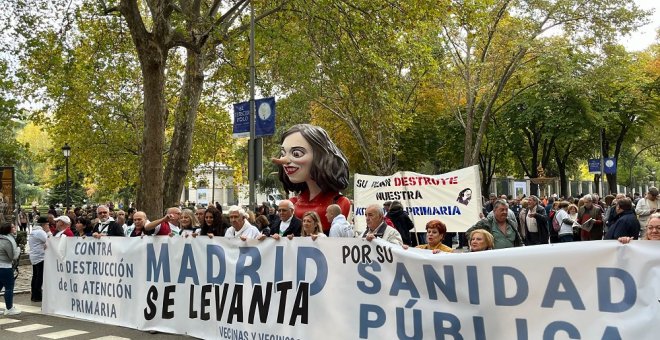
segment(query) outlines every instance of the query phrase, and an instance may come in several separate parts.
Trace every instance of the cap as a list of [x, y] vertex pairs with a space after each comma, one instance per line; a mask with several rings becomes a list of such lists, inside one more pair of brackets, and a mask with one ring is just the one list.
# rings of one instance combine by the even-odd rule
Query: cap
[[64, 215], [59, 217], [58, 217], [53, 220], [56, 221], [61, 221], [68, 225], [71, 225], [71, 221], [69, 217]]
[[47, 217], [45, 216], [40, 216], [39, 218], [38, 216], [37, 223], [40, 224], [44, 224], [49, 222]]
[[658, 188], [654, 187], [650, 187], [649, 189], [649, 193], [653, 196], [658, 196], [659, 192]]

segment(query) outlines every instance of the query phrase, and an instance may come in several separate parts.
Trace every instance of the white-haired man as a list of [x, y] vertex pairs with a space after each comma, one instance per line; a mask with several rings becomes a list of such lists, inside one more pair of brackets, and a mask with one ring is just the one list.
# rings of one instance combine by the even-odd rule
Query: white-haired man
[[376, 204], [372, 204], [365, 209], [365, 213], [367, 228], [363, 234], [362, 237], [371, 242], [375, 238], [381, 238], [393, 244], [403, 245], [402, 237], [396, 229], [386, 224], [384, 220], [384, 212], [380, 205]]
[[272, 229], [272, 235], [275, 236], [276, 235], [287, 236], [291, 234], [294, 236], [301, 236], [302, 225], [302, 221], [294, 215], [294, 204], [289, 200], [282, 200], [278, 205], [278, 213], [280, 218], [279, 222], [274, 225]]
[[581, 229], [580, 231], [581, 241], [600, 240], [603, 238], [603, 212], [599, 205], [594, 204], [594, 197], [588, 194], [581, 198], [584, 202], [584, 205], [578, 210], [578, 223], [583, 224], [591, 218], [594, 220], [593, 224], [590, 230]]
[[125, 236], [122, 226], [117, 224], [115, 220], [109, 215], [109, 208], [104, 205], [100, 205], [97, 209], [97, 214], [98, 222], [93, 228], [93, 232], [92, 236], [95, 238], [99, 238], [102, 236]]
[[326, 216], [327, 220], [331, 223], [331, 227], [329, 233], [329, 237], [355, 237], [354, 232], [352, 227], [341, 213], [341, 209], [339, 205], [335, 204], [330, 204], [326, 209]]
[[236, 237], [240, 237], [240, 239], [244, 241], [248, 239], [257, 239], [261, 234], [257, 228], [249, 223], [247, 220], [248, 215], [243, 208], [234, 205], [229, 208], [229, 218], [231, 226], [225, 233], [225, 237], [233, 238]]

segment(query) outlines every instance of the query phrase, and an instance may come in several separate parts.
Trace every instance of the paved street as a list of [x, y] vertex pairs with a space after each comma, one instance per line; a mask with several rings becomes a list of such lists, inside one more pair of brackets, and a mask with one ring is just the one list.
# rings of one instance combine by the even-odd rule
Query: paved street
[[110, 340], [139, 339], [151, 340], [188, 338], [184, 336], [159, 333], [153, 334], [122, 327], [102, 324], [64, 317], [41, 314], [41, 303], [30, 302], [31, 265], [21, 265], [20, 274], [16, 283], [14, 305], [23, 312], [19, 315], [9, 316], [2, 316], [5, 307], [4, 299], [0, 299], [0, 338], [16, 340], [31, 339], [87, 339]]

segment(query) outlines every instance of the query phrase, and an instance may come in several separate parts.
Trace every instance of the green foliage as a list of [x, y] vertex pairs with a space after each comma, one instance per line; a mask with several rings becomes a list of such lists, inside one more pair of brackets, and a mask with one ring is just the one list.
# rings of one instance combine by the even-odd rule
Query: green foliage
[[[78, 181], [73, 181], [73, 178], [71, 178], [71, 183], [69, 189], [69, 194], [70, 202], [71, 206], [81, 206], [87, 203], [89, 199], [84, 189]], [[46, 199], [46, 204], [51, 205], [61, 204], [65, 206], [67, 201], [66, 200], [66, 181], [55, 184], [53, 188], [48, 192]]]
[[421, 18], [426, 10], [434, 10], [429, 3], [419, 2], [414, 6], [403, 5], [398, 7], [375, 1], [358, 1], [350, 4], [332, 1], [322, 1], [313, 3], [296, 3], [296, 11], [283, 11], [268, 19], [264, 24], [267, 28], [257, 33], [266, 42], [267, 50], [261, 54], [267, 65], [268, 78], [283, 91], [304, 99], [308, 103], [300, 108], [311, 113], [312, 121], [332, 131], [340, 131], [335, 139], [345, 141], [344, 150], [357, 148], [358, 154], [348, 156], [351, 167], [357, 171], [382, 174], [396, 170], [401, 150], [398, 132], [405, 132], [416, 117], [417, 87], [433, 64], [423, 43], [426, 28]]

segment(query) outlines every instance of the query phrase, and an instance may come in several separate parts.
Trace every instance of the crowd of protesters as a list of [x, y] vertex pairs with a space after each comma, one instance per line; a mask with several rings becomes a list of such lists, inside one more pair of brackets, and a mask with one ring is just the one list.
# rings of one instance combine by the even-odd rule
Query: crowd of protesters
[[[411, 247], [430, 250], [434, 253], [464, 252], [464, 246], [470, 252], [553, 243], [600, 240], [618, 240], [622, 243], [628, 243], [635, 239], [660, 240], [660, 215], [658, 211], [658, 189], [652, 186], [644, 197], [627, 197], [623, 195], [609, 195], [602, 199], [596, 194], [583, 195], [577, 198], [553, 196], [541, 199], [535, 196], [514, 198], [492, 194], [484, 200], [481, 219], [464, 233], [447, 233], [447, 224], [436, 218], [425, 225], [425, 233], [418, 233], [412, 220], [399, 201], [385, 202], [382, 206], [373, 204], [365, 208], [366, 228], [363, 232], [355, 231], [350, 217], [342, 215], [340, 207], [335, 204], [328, 206], [324, 217], [313, 211], [306, 212], [301, 220], [295, 216], [295, 206], [290, 200], [282, 200], [275, 207], [265, 202], [253, 212], [237, 206], [231, 206], [225, 215], [220, 204], [203, 207], [169, 207], [162, 216], [150, 220], [146, 214], [133, 208], [115, 210], [112, 204], [77, 208], [62, 213], [52, 205], [44, 217], [36, 208], [17, 221], [21, 230], [30, 231], [28, 239], [30, 260], [33, 266], [31, 301], [41, 302], [41, 287], [43, 283], [43, 261], [48, 237], [143, 237], [147, 236], [220, 237], [251, 239], [309, 237], [315, 240], [320, 237], [361, 237], [369, 241], [380, 238], [407, 249]], [[21, 313], [12, 305], [13, 277], [11, 268], [20, 251], [14, 238], [17, 229], [14, 224], [4, 223], [0, 228], [0, 286], [5, 288], [6, 315]], [[23, 223], [26, 218], [33, 221], [31, 228]], [[330, 225], [329, 229], [324, 230], [323, 224]], [[454, 249], [454, 236], [457, 244]]]

